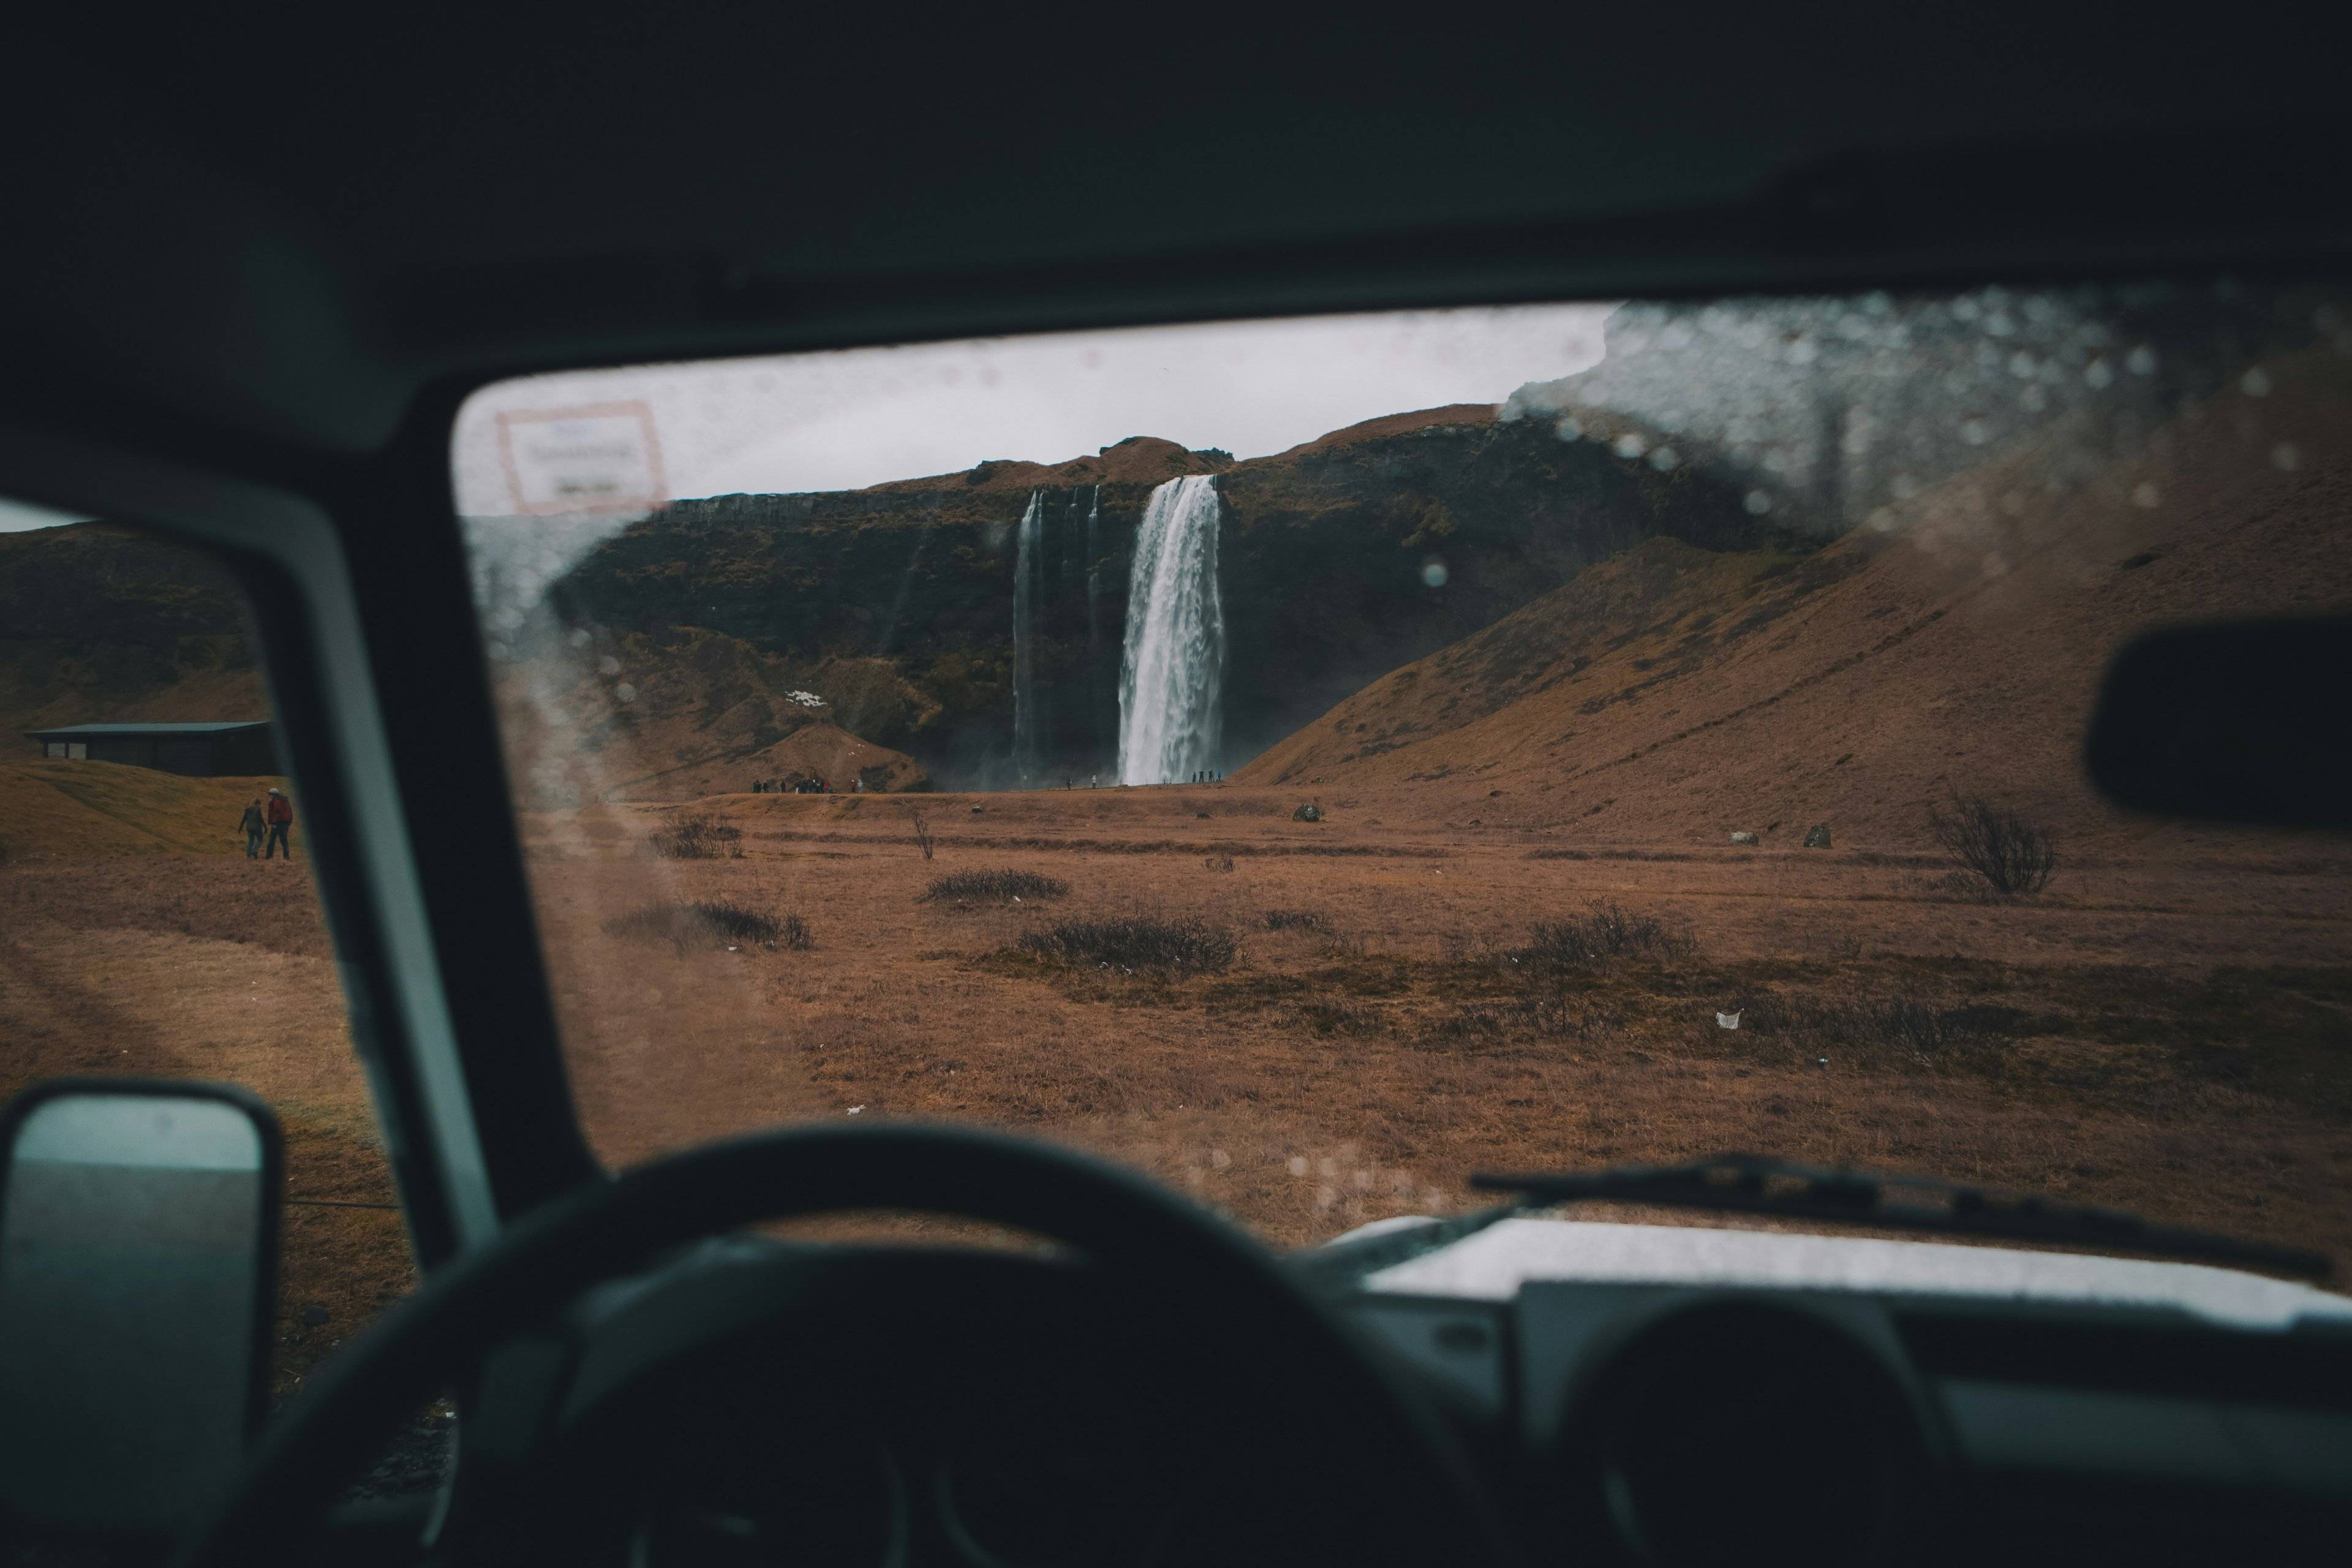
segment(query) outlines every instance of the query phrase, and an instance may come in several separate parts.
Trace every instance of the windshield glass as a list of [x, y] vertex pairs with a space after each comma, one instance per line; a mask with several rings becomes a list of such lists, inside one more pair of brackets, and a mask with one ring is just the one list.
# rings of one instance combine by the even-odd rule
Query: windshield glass
[[808, 1118], [947, 1117], [1068, 1142], [1139, 1166], [1286, 1245], [1473, 1202], [1471, 1173], [1678, 1161], [1733, 1148], [2044, 1192], [2352, 1258], [2352, 852], [2339, 839], [2134, 817], [2097, 795], [2080, 760], [2100, 676], [2137, 633], [2183, 620], [2339, 608], [2352, 601], [2352, 316], [2335, 289], [2205, 283], [1483, 310], [1129, 331], [621, 369], [505, 382], [463, 409], [452, 449], [514, 794], [583, 1122], [616, 1165], [727, 1133]]

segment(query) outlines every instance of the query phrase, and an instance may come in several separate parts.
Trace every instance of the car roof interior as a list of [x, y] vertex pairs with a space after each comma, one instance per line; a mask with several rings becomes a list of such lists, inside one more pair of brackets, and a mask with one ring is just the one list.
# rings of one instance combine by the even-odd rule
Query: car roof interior
[[940, 19], [910, 40], [890, 24], [742, 5], [567, 11], [561, 26], [512, 16], [383, 28], [341, 47], [279, 26], [185, 16], [138, 33], [22, 53], [5, 152], [19, 223], [53, 242], [6, 248], [8, 403], [24, 415], [141, 431], [212, 462], [339, 462], [384, 451], [433, 388], [530, 368], [1096, 325], [1413, 305], [2309, 266], [2341, 255], [2347, 219], [2329, 171], [2327, 53], [2254, 18], [2175, 36], [2013, 9], [1830, 7], [1798, 26], [1759, 13], [1685, 24], [1574, 10], [1443, 34], [1403, 21], [1261, 18], [1123, 47], [1106, 32]]

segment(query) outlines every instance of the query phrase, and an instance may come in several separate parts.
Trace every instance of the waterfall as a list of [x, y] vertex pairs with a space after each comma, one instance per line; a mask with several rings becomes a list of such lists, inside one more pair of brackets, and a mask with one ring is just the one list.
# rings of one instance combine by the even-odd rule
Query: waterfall
[[1221, 728], [1220, 696], [1224, 632], [1217, 575], [1217, 554], [1222, 510], [1213, 476], [1193, 475], [1169, 481], [1154, 489], [1140, 524], [1133, 557], [1120, 682], [1119, 781], [1129, 785], [1179, 782], [1216, 764]]
[[1099, 604], [1102, 587], [1100, 568], [1099, 521], [1100, 484], [1094, 486], [1084, 533], [1084, 552], [1087, 635], [1087, 723], [1090, 757], [1089, 766], [1095, 766], [1105, 715]]
[[1018, 527], [1013, 601], [1013, 693], [1014, 708], [1013, 764], [1017, 783], [1027, 785], [1037, 773], [1039, 719], [1034, 688], [1035, 622], [1043, 595], [1043, 490], [1034, 490]]

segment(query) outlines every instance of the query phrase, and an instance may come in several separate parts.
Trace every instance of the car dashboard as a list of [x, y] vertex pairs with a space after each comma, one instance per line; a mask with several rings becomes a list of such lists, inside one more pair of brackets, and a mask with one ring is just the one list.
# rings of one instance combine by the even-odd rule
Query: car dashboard
[[[1520, 1561], [1593, 1563], [2334, 1560], [2352, 1520], [2352, 1320], [2306, 1315], [2260, 1325], [2147, 1302], [2027, 1300], [1910, 1290], [1528, 1277], [1479, 1295], [1414, 1289], [1410, 1265], [1338, 1289], [1333, 1304], [1454, 1432]], [[810, 1246], [738, 1238], [705, 1243], [647, 1275], [601, 1289], [542, 1334], [502, 1347], [468, 1398], [459, 1467], [445, 1498], [439, 1540], [462, 1551], [651, 1566], [764, 1563], [1025, 1564], [1400, 1561], [1396, 1524], [1412, 1510], [1375, 1450], [1306, 1400], [1225, 1375], [1237, 1323], [1180, 1322], [1070, 1258], [1049, 1254]]]

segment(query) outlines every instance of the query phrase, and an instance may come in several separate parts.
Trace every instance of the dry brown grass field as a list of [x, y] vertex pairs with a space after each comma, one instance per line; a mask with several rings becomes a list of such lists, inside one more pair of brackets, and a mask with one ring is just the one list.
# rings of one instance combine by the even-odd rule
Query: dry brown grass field
[[0, 1097], [46, 1078], [68, 1074], [135, 1075], [238, 1082], [274, 1107], [286, 1133], [288, 1182], [278, 1322], [278, 1382], [282, 1392], [414, 1282], [411, 1258], [360, 1065], [353, 1053], [332, 952], [306, 864], [145, 850], [111, 856], [19, 859], [0, 872]]
[[[1980, 897], [1921, 846], [1812, 850], [1567, 843], [1543, 831], [1411, 829], [1409, 801], [1326, 797], [1323, 823], [1293, 822], [1296, 791], [1177, 788], [914, 797], [721, 796], [691, 808], [734, 830], [710, 859], [650, 856], [646, 834], [678, 813], [635, 806], [530, 816], [526, 832], [582, 1110], [597, 1149], [623, 1165], [707, 1138], [807, 1116], [961, 1118], [1075, 1143], [1139, 1166], [1286, 1245], [1311, 1242], [1372, 1218], [1465, 1204], [1472, 1171], [1669, 1160], [1739, 1148], [2041, 1190], [2352, 1257], [2352, 866], [2340, 845], [2252, 837], [2066, 860], [2046, 893], [2006, 901]], [[1021, 944], [1057, 924], [1143, 916], [1231, 933], [1238, 956], [1213, 972], [1066, 960]], [[1678, 938], [1670, 950], [1548, 970], [1526, 951], [1535, 924], [1583, 918], [1598, 904], [1658, 919]], [[809, 950], [606, 931], [616, 914], [698, 900], [808, 923]], [[1059, 897], [927, 898], [937, 877], [1004, 868], [1066, 883]], [[917, 811], [937, 843], [928, 861], [915, 841]]]
[[[1372, 1218], [1470, 1204], [1473, 1170], [1659, 1161], [1740, 1148], [2046, 1191], [2352, 1256], [2352, 867], [2340, 845], [2257, 837], [2066, 859], [2045, 894], [2007, 902], [1979, 898], [1919, 846], [1807, 850], [1566, 842], [1552, 831], [1412, 827], [1409, 800], [1326, 796], [1323, 823], [1291, 821], [1295, 793], [1223, 786], [960, 796], [728, 796], [681, 808], [617, 806], [526, 816], [526, 837], [581, 1109], [598, 1152], [619, 1166], [714, 1136], [807, 1118], [948, 1117], [1067, 1142], [1139, 1167], [1286, 1246], [1312, 1242]], [[279, 1385], [289, 1388], [413, 1279], [385, 1167], [307, 866], [151, 852], [18, 860], [0, 870], [0, 1031], [9, 1042], [5, 1092], [56, 1072], [133, 1072], [236, 1080], [272, 1101], [288, 1128], [289, 1205], [279, 1316]], [[1140, 916], [1230, 934], [1235, 956], [1211, 972], [1066, 961], [1021, 945], [1058, 923]], [[1527, 951], [1538, 922], [1579, 920], [1602, 903], [1663, 922], [1668, 949], [1549, 970]], [[710, 936], [694, 921], [604, 929], [632, 911], [699, 900], [807, 923], [810, 947]], [[1039, 898], [927, 898], [937, 878], [1010, 868], [1065, 885]], [[647, 845], [683, 813], [716, 818], [718, 858], [666, 859]]]

